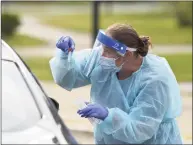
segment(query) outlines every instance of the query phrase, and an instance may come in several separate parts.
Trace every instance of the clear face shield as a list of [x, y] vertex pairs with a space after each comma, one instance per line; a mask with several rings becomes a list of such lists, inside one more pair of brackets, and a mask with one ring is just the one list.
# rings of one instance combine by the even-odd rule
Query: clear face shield
[[99, 52], [100, 56], [99, 65], [100, 65], [105, 69], [110, 69], [118, 71], [121, 69], [122, 65], [120, 66], [116, 66], [116, 60], [121, 57], [125, 57], [124, 56], [127, 50], [128, 51], [136, 51], [136, 48], [130, 48], [114, 39], [110, 38], [109, 36], [105, 35], [105, 32], [101, 30], [99, 30], [98, 34], [95, 41], [93, 49]]

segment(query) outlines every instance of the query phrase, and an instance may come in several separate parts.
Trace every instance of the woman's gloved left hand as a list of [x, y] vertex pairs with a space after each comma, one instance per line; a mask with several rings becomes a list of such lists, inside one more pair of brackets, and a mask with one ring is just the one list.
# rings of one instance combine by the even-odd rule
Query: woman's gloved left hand
[[77, 111], [79, 112], [76, 112], [80, 115], [82, 116], [80, 117], [90, 118], [92, 117], [103, 120], [108, 116], [108, 110], [107, 108], [102, 106], [99, 104], [87, 104], [89, 105], [85, 108]]

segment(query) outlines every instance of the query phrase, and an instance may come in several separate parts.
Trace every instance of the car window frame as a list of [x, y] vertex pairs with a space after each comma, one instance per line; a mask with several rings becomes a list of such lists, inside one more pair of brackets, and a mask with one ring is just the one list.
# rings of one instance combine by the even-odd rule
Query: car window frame
[[[46, 103], [56, 123], [61, 125], [61, 128], [60, 128], [63, 135], [66, 140], [69, 144], [78, 144], [78, 143], [67, 127], [64, 122], [61, 118], [55, 106], [47, 94], [44, 90], [42, 86], [39, 82], [39, 81], [25, 62], [17, 52], [12, 48], [12, 49], [14, 52], [24, 65], [28, 71], [32, 76], [32, 77], [35, 81], [40, 89], [41, 92], [43, 93], [46, 100]], [[18, 64], [17, 66], [20, 68]], [[28, 84], [27, 80], [26, 83]], [[25, 77], [24, 74], [23, 77]], [[21, 73], [23, 74], [22, 71]], [[29, 84], [28, 86], [30, 87]]]
[[28, 90], [30, 93], [32, 97], [37, 108], [41, 119], [43, 118], [43, 114], [35, 98], [34, 94], [29, 85], [21, 70], [17, 63], [13, 61], [8, 59], [2, 59], [4, 58], [0, 59], [3, 61], [7, 61], [13, 63], [16, 67], [22, 78], [25, 84], [28, 89]]

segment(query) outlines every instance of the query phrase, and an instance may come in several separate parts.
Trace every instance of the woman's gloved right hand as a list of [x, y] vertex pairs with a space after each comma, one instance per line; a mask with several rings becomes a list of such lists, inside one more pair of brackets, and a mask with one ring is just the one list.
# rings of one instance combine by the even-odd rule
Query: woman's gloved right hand
[[75, 44], [73, 40], [70, 36], [64, 36], [66, 37], [62, 36], [58, 41], [56, 44], [56, 47], [60, 49], [61, 49], [67, 56], [71, 50], [72, 53], [75, 49]]

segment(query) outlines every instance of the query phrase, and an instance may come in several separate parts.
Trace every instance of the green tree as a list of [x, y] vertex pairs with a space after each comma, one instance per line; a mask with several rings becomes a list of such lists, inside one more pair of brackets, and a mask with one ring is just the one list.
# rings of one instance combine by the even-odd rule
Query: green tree
[[175, 12], [177, 17], [177, 21], [180, 27], [181, 26], [192, 26], [192, 3], [191, 1], [187, 2], [189, 1], [184, 2], [180, 1], [182, 2], [176, 2], [174, 6], [175, 6]]
[[2, 37], [9, 37], [13, 35], [14, 35], [15, 32], [17, 28], [20, 24], [20, 20], [18, 16], [14, 14], [4, 13], [3, 12], [1, 19], [2, 20], [1, 23]]

